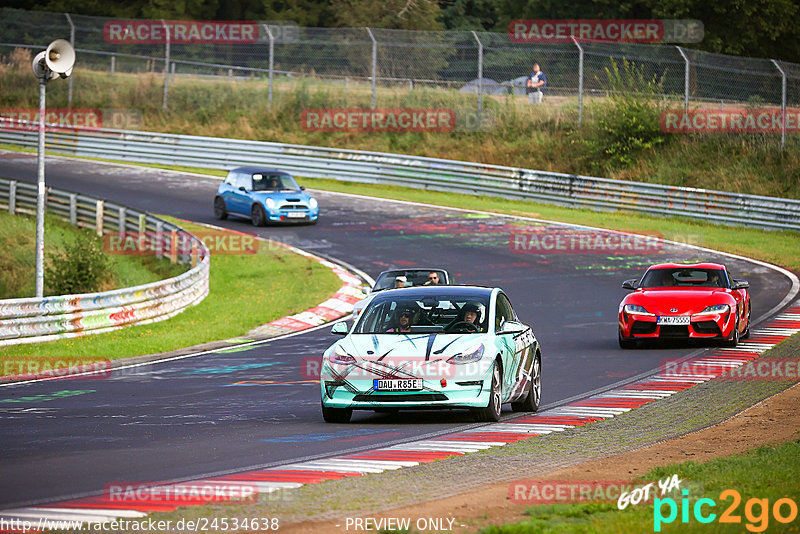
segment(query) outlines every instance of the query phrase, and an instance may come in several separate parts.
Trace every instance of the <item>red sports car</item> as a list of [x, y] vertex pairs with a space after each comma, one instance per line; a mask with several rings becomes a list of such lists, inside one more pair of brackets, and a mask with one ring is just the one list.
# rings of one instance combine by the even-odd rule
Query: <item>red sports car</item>
[[623, 282], [622, 288], [634, 290], [621, 301], [619, 308], [619, 343], [622, 348], [634, 348], [638, 340], [659, 339], [723, 339], [727, 346], [736, 346], [740, 338], [748, 338], [750, 330], [750, 299], [748, 281], [732, 279], [724, 265], [712, 263], [686, 264], [663, 263], [651, 266], [639, 281], [633, 279]]

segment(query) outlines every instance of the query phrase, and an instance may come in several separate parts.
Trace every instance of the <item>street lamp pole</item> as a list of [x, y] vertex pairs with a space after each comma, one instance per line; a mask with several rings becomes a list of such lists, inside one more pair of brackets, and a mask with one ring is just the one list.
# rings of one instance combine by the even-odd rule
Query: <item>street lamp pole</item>
[[44, 217], [46, 193], [45, 178], [45, 121], [46, 99], [46, 90], [47, 78], [43, 76], [39, 78], [39, 115], [38, 138], [37, 171], [37, 212], [36, 235], [36, 272], [35, 285], [37, 298], [43, 298], [43, 286], [44, 276], [43, 272], [44, 254]]
[[68, 41], [61, 39], [57, 39], [50, 44], [45, 51], [36, 55], [32, 65], [33, 71], [39, 82], [39, 114], [37, 168], [37, 204], [35, 284], [36, 298], [43, 298], [44, 272], [44, 217], [46, 196], [45, 173], [45, 152], [46, 86], [49, 80], [57, 77], [66, 78], [70, 76], [74, 65], [75, 57], [74, 49]]

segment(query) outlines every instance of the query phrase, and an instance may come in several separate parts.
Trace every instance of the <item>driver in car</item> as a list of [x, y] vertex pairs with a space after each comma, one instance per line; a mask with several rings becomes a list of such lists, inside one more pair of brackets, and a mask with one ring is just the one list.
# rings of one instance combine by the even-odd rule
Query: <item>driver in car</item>
[[403, 332], [411, 332], [415, 311], [412, 307], [407, 306], [401, 307], [396, 311], [396, 327], [390, 328], [386, 333]]
[[[455, 327], [459, 329], [463, 329], [472, 332], [482, 332], [483, 330], [480, 319], [480, 310], [477, 304], [471, 303], [466, 303], [461, 310], [461, 316], [454, 322], [448, 325], [447, 329]], [[466, 325], [474, 325], [474, 328]]]

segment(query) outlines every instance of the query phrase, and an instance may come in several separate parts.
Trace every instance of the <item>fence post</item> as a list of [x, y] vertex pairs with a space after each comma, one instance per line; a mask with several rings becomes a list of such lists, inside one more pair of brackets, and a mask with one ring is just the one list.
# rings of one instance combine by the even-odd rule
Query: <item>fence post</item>
[[15, 215], [17, 181], [13, 180], [9, 182], [9, 197], [8, 210], [11, 215]]
[[168, 98], [169, 70], [170, 62], [170, 35], [169, 28], [161, 18], [161, 23], [165, 30], [166, 39], [165, 52], [164, 79], [162, 109], [167, 110]]
[[268, 105], [270, 108], [273, 100], [273, 88], [274, 66], [274, 37], [268, 24], [263, 25], [268, 35], [269, 39], [269, 69], [268, 80], [269, 78], [268, 87]]
[[148, 245], [147, 241], [146, 226], [146, 216], [143, 212], [138, 215], [138, 226], [137, 224], [138, 234], [137, 239], [139, 251], [144, 251], [146, 246], [147, 246], [148, 253], [151, 249], [152, 243]]
[[115, 72], [115, 55], [112, 54], [111, 56], [110, 69], [110, 75], [113, 76], [114, 76]]
[[178, 238], [178, 234], [176, 230], [172, 228], [170, 236], [170, 263], [177, 263], [177, 254]]
[[782, 85], [781, 108], [782, 123], [781, 130], [781, 148], [785, 150], [786, 144], [786, 113], [787, 91], [787, 79], [785, 71], [780, 66], [776, 60], [772, 59], [771, 60], [782, 76]]
[[482, 43], [479, 38], [476, 32], [472, 31], [473, 36], [478, 44], [478, 108], [479, 114], [482, 110], [482, 96], [483, 98], [482, 90], [483, 68], [483, 48]]
[[690, 60], [681, 47], [676, 45], [677, 49], [683, 58], [685, 62], [685, 89], [684, 100], [685, 112], [688, 113], [689, 107], [690, 80]]
[[163, 227], [163, 223], [161, 220], [157, 220], [156, 225], [156, 245], [155, 258], [163, 258], [163, 246], [164, 242]]
[[73, 226], [77, 226], [77, 194], [71, 193], [69, 197], [70, 206], [69, 211], [70, 224]]
[[372, 90], [371, 109], [375, 109], [376, 101], [376, 88], [377, 66], [377, 42], [370, 28], [367, 27], [365, 28], [369, 35], [372, 42]]
[[104, 200], [97, 200], [96, 205], [96, 214], [95, 219], [97, 236], [103, 237], [104, 209]]
[[[69, 13], [64, 13], [65, 16], [70, 26], [70, 43], [74, 50], [75, 44], [75, 27]], [[71, 108], [72, 99], [73, 95], [73, 84], [74, 72], [69, 76], [68, 87], [68, 107]]]
[[578, 80], [578, 120], [577, 120], [579, 127], [582, 123], [583, 101], [584, 68], [584, 49], [573, 35], [572, 39], [579, 51]]
[[127, 211], [125, 207], [120, 207], [118, 211], [118, 233], [124, 238], [126, 234], [126, 225]]

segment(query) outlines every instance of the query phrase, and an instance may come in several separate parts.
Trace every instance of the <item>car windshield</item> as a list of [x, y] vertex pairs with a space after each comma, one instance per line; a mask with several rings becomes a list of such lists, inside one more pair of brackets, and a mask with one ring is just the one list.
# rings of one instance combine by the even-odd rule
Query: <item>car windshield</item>
[[445, 293], [439, 294], [417, 295], [413, 298], [403, 295], [404, 292], [392, 292], [392, 295], [381, 295], [372, 300], [361, 316], [353, 332], [355, 334], [392, 334], [415, 333], [474, 333], [485, 332], [488, 316], [488, 295], [484, 293], [452, 295]]
[[724, 288], [729, 287], [726, 273], [723, 269], [673, 268], [650, 269], [642, 279], [640, 287], [647, 288], [686, 287], [715, 287]]
[[[385, 272], [380, 275], [375, 284], [372, 290], [377, 291], [394, 288], [421, 286], [430, 283], [446, 284], [446, 278], [443, 270], [434, 269], [436, 270], [400, 269]], [[430, 278], [438, 278], [438, 281], [429, 280]]]
[[286, 190], [299, 191], [300, 189], [298, 185], [292, 176], [284, 174], [263, 174], [257, 173], [252, 175], [253, 191], [271, 191]]

